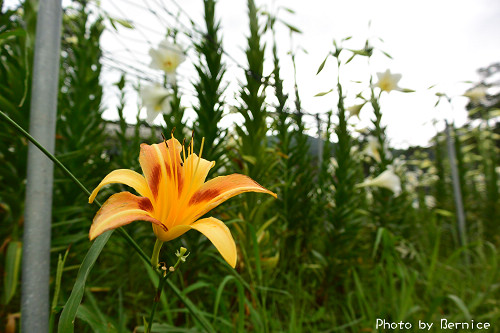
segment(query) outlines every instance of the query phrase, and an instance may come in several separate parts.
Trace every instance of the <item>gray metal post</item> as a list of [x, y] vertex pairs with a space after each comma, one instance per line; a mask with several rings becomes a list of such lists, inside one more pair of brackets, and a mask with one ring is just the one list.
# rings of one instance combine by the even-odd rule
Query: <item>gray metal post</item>
[[318, 168], [321, 168], [323, 160], [323, 141], [321, 135], [322, 131], [321, 130], [321, 120], [318, 113], [314, 116], [316, 117], [318, 133], [318, 139], [317, 143], [318, 151]]
[[[30, 143], [28, 150], [27, 180], [23, 245], [21, 319], [21, 332], [48, 332], [49, 324], [49, 297], [50, 255], [53, 171], [53, 163], [32, 144]], [[54, 152], [59, 70], [60, 47], [62, 16], [61, 0], [40, 0], [37, 20], [30, 115], [30, 134], [50, 152]]]
[[[451, 171], [453, 190], [457, 217], [460, 242], [462, 246], [467, 246], [466, 226], [464, 210], [461, 191], [460, 186], [460, 182], [458, 174], [455, 149], [451, 135], [450, 126], [446, 120], [446, 126], [445, 131], [447, 139], [447, 146], [449, 161]], [[468, 255], [465, 255], [466, 261], [468, 264], [469, 260]]]

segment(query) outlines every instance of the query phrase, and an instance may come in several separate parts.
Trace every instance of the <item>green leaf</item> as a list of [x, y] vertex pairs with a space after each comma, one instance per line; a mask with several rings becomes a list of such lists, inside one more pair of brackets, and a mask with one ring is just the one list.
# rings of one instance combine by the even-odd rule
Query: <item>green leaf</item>
[[297, 13], [292, 9], [287, 7], [284, 7], [280, 6], [279, 8], [285, 9], [284, 10], [289, 12], [289, 13], [293, 14]]
[[463, 301], [458, 296], [454, 295], [448, 295], [447, 297], [453, 301], [458, 307], [462, 312], [464, 316], [467, 321], [471, 321], [471, 316], [469, 311], [467, 307]]
[[491, 117], [496, 117], [500, 116], [500, 109], [495, 109], [489, 112], [489, 113]]
[[316, 97], [324, 96], [332, 92], [333, 90], [334, 89], [330, 89], [329, 91], [317, 93], [317, 94], [313, 96]]
[[180, 300], [182, 301], [189, 311], [200, 323], [204, 328], [206, 331], [211, 332], [215, 332], [215, 330], [212, 326], [203, 315], [199, 309], [192, 303], [190, 299], [183, 295], [181, 291], [174, 285], [172, 281], [168, 280], [166, 282]]
[[480, 107], [476, 107], [470, 110], [469, 110], [468, 114], [470, 118], [471, 117], [482, 110], [482, 108]]
[[109, 17], [109, 21], [112, 26], [116, 32], [117, 30], [118, 32], [118, 30], [114, 22], [116, 21], [113, 19], [114, 18]]
[[330, 55], [331, 54], [327, 54], [327, 55], [324, 60], [319, 67], [317, 72], [316, 75], [317, 75], [321, 72], [325, 65], [326, 61]]
[[441, 209], [437, 209], [435, 210], [436, 214], [441, 215], [447, 217], [452, 217], [455, 215], [451, 212], [446, 210]]
[[92, 327], [92, 331], [97, 332], [117, 332], [116, 328], [110, 323], [106, 321], [102, 321], [102, 319], [97, 315], [99, 312], [95, 310], [90, 308], [87, 306], [82, 304], [78, 309], [77, 314], [78, 318], [84, 321]]
[[353, 60], [356, 55], [357, 54], [353, 54], [346, 62], [345, 64], [347, 64]]
[[302, 32], [301, 30], [290, 24], [282, 20], [280, 20], [283, 24], [287, 26], [292, 32], [295, 32], [301, 34]]
[[95, 240], [86, 255], [78, 272], [76, 282], [66, 303], [63, 310], [59, 321], [58, 332], [61, 333], [72, 333], [74, 330], [74, 322], [76, 315], [84, 294], [85, 284], [89, 274], [93, 267], [103, 248], [109, 239], [113, 232], [113, 230], [104, 233]]
[[194, 283], [193, 283], [188, 286], [185, 287], [183, 291], [183, 295], [185, 295], [189, 294], [189, 293], [201, 288], [210, 287], [212, 286], [212, 284], [204, 281], [198, 281]]
[[381, 51], [384, 55], [390, 59], [393, 59], [391, 55], [384, 51]]
[[16, 291], [19, 278], [21, 260], [22, 252], [22, 243], [18, 241], [14, 241], [9, 243], [6, 253], [5, 267], [4, 290], [4, 299], [3, 297], [4, 304], [8, 304], [14, 295]]
[[68, 247], [63, 258], [59, 253], [56, 274], [54, 292], [53, 298], [52, 300], [51, 311], [49, 319], [49, 332], [53, 332], [53, 327], [55, 319], [55, 316], [57, 312], [57, 307], [59, 296], [63, 271], [65, 262], [69, 253], [69, 249]]
[[12, 102], [0, 95], [0, 109], [2, 109], [8, 112], [11, 116], [17, 114], [15, 113], [19, 113], [18, 109]]
[[257, 236], [261, 235], [267, 228], [268, 227], [279, 218], [279, 215], [277, 214], [275, 215], [262, 224], [262, 226], [258, 229], [257, 234]]
[[135, 28], [129, 20], [120, 19], [116, 19], [115, 17], [114, 21], [119, 24], [128, 29], [133, 29]]
[[11, 30], [0, 33], [0, 40], [6, 39], [13, 36], [25, 36], [26, 34], [25, 30], [18, 28], [19, 29]]
[[372, 258], [375, 258], [376, 253], [380, 244], [380, 242], [385, 231], [385, 229], [383, 228], [379, 228], [377, 232], [376, 238], [372, 253]]
[[244, 155], [242, 156], [243, 160], [244, 160], [249, 163], [253, 165], [255, 165], [257, 163], [257, 159], [253, 156], [248, 155]]
[[215, 301], [213, 314], [214, 320], [216, 319], [222, 293], [225, 287], [228, 282], [233, 281], [237, 288], [239, 301], [238, 304], [239, 304], [238, 327], [238, 332], [244, 332], [244, 317], [245, 319], [244, 311], [245, 301], [244, 288], [240, 281], [236, 279], [237, 278], [228, 274], [222, 281], [219, 286], [217, 290]]
[[415, 90], [404, 88], [400, 90], [402, 91], [400, 92], [406, 93], [410, 93], [415, 92]]

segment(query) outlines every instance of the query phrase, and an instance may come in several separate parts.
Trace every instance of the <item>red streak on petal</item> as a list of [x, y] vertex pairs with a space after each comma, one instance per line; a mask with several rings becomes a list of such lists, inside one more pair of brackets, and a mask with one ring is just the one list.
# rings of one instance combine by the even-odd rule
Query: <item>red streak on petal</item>
[[144, 197], [143, 197], [139, 199], [138, 204], [139, 209], [141, 209], [145, 211], [152, 212], [153, 212], [153, 208], [152, 204], [148, 198]]
[[149, 184], [149, 186], [153, 195], [155, 199], [158, 197], [158, 191], [160, 183], [161, 177], [161, 168], [159, 165], [155, 165], [152, 170], [151, 174], [151, 178]]
[[171, 167], [168, 161], [165, 161], [165, 167], [168, 178], [170, 179], [173, 177], [171, 177], [172, 175], [170, 167], [171, 169]]
[[222, 193], [222, 190], [218, 189], [209, 189], [202, 192], [201, 191], [197, 191], [191, 198], [188, 205], [192, 205], [204, 202], [209, 201], [217, 196], [221, 193]]
[[184, 180], [182, 176], [181, 169], [179, 166], [177, 169], [178, 188], [178, 193], [179, 197], [181, 195], [184, 183]]

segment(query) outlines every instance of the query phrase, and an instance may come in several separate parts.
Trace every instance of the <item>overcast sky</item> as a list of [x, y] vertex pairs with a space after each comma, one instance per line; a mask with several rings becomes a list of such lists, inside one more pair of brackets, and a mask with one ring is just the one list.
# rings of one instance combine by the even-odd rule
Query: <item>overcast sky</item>
[[[294, 48], [303, 47], [308, 53], [297, 50], [297, 77], [303, 106], [306, 112], [323, 114], [336, 107], [335, 93], [322, 97], [312, 97], [319, 92], [334, 88], [336, 77], [335, 63], [332, 59], [318, 76], [316, 71], [328, 52], [333, 51], [332, 40], [353, 36], [346, 47], [361, 48], [368, 37], [375, 48], [381, 48], [392, 56], [392, 61], [377, 51], [368, 65], [365, 59], [359, 59], [346, 66], [341, 75], [347, 97], [346, 104], [355, 103], [354, 96], [366, 89], [369, 76], [389, 69], [394, 73], [402, 73], [400, 86], [417, 91], [410, 94], [394, 92], [382, 96], [382, 112], [392, 146], [400, 147], [415, 144], [425, 145], [435, 132], [431, 119], [453, 119], [460, 126], [466, 119], [464, 107], [468, 100], [460, 95], [472, 85], [464, 81], [478, 81], [477, 69], [500, 60], [500, 0], [424, 0], [416, 1], [386, 0], [382, 1], [366, 0], [343, 1], [295, 0], [255, 1], [272, 12], [281, 5], [292, 9], [297, 13], [279, 12], [281, 18], [300, 29], [303, 33], [293, 37]], [[101, 41], [105, 54], [103, 61], [106, 70], [102, 82], [108, 87], [119, 78], [115, 67], [126, 69], [132, 82], [138, 82], [138, 77], [161, 81], [161, 73], [147, 68], [150, 60], [148, 55], [149, 47], [156, 47], [169, 27], [193, 33], [188, 19], [195, 21], [200, 28], [203, 24], [203, 2], [198, 0], [101, 0], [101, 7], [112, 16], [132, 21], [135, 27], [132, 31], [120, 28], [118, 32], [107, 29]], [[245, 0], [219, 0], [216, 9], [217, 15], [221, 20], [224, 50], [235, 60], [225, 58], [228, 68], [227, 79], [232, 82], [228, 90], [227, 103], [238, 104], [233, 98], [243, 72], [239, 66], [246, 64], [244, 53], [248, 31], [247, 4]], [[191, 49], [187, 61], [180, 66], [178, 71], [186, 105], [197, 102], [190, 82], [197, 80], [192, 64], [198, 60]], [[287, 54], [290, 48], [290, 38], [287, 30], [283, 25], [278, 27], [279, 51], [282, 63], [282, 74], [287, 89], [292, 90], [293, 78], [290, 58]], [[111, 119], [117, 117], [115, 93], [111, 88], [106, 88], [106, 104], [109, 109], [104, 115]], [[453, 108], [444, 104], [436, 110], [434, 93], [440, 91], [453, 97]], [[370, 125], [373, 113], [367, 108], [361, 112], [361, 122], [350, 120], [359, 128]], [[130, 93], [127, 115], [132, 122], [137, 111], [135, 95]], [[229, 114], [224, 124], [229, 127], [239, 117]], [[189, 47], [189, 38], [180, 33], [179, 41]], [[311, 134], [316, 135], [315, 122], [310, 117]], [[270, 62], [265, 70], [267, 75], [272, 70]], [[426, 88], [438, 84], [431, 92]], [[365, 84], [351, 83], [354, 79]], [[271, 48], [267, 47], [269, 62]], [[171, 14], [179, 16], [176, 20]]]
[[[319, 97], [312, 97], [319, 92], [326, 91], [334, 87], [336, 76], [335, 64], [333, 58], [318, 76], [316, 71], [328, 52], [332, 50], [332, 40], [353, 36], [346, 47], [361, 48], [367, 38], [376, 47], [388, 52], [394, 59], [389, 59], [379, 52], [375, 52], [369, 66], [364, 58], [348, 64], [342, 73], [342, 78], [346, 85], [347, 104], [356, 102], [354, 96], [365, 89], [369, 76], [389, 69], [394, 73], [402, 73], [400, 86], [415, 90], [412, 94], [393, 92], [382, 97], [383, 120], [388, 126], [388, 135], [393, 146], [424, 145], [435, 132], [431, 119], [454, 119], [458, 125], [465, 121], [465, 106], [467, 99], [460, 96], [470, 85], [464, 81], [475, 81], [479, 78], [475, 70], [500, 60], [500, 1], [490, 0], [467, 1], [455, 0], [430, 1], [426, 0], [415, 2], [396, 0], [377, 1], [369, 0], [345, 1], [283, 0], [279, 1], [256, 1], [260, 5], [272, 11], [282, 5], [295, 10], [295, 15], [281, 10], [278, 16], [303, 31], [292, 38], [295, 49], [302, 46], [308, 53], [297, 51], [298, 82], [304, 109], [308, 112], [323, 114], [336, 106], [335, 94]], [[147, 39], [153, 46], [160, 41], [167, 26], [174, 26], [183, 31], [190, 27], [188, 16], [201, 26], [203, 15], [202, 1], [178, 0], [177, 4], [182, 4], [182, 11], [170, 0], [163, 1], [165, 8], [159, 5], [160, 1], [135, 1], [139, 6], [132, 6], [129, 2], [107, 0], [102, 2], [103, 7], [114, 15], [138, 22], [136, 30], [145, 30], [143, 34], [121, 30], [117, 33], [108, 33], [103, 39], [103, 47], [116, 56], [132, 57], [116, 40], [135, 33], [135, 39]], [[244, 50], [248, 33], [248, 25], [246, 1], [218, 0], [217, 15], [221, 19], [224, 48], [236, 61], [225, 59], [230, 70], [228, 76], [233, 83], [228, 92], [228, 103], [237, 103], [231, 99], [238, 86], [233, 77], [241, 78], [242, 70], [237, 65], [245, 65]], [[278, 28], [279, 48], [286, 88], [292, 90], [293, 78], [290, 58], [287, 54], [290, 48], [290, 38], [287, 30], [283, 25]], [[188, 61], [180, 66], [181, 85], [185, 88], [186, 101], [197, 102], [188, 96], [194, 92], [189, 82], [196, 79], [191, 64], [197, 60], [192, 52]], [[434, 106], [436, 99], [433, 94], [438, 91], [453, 97], [453, 114], [450, 106], [445, 104], [436, 110]], [[143, 42], [142, 46], [130, 46], [129, 50], [147, 64], [149, 46]], [[368, 107], [361, 112], [361, 122], [353, 121], [358, 128], [368, 126], [373, 115]], [[180, 25], [166, 12], [179, 13]], [[226, 121], [227, 125], [238, 118], [230, 114]], [[315, 133], [315, 124], [310, 117], [311, 133]], [[154, 15], [140, 6], [152, 8], [158, 15]], [[179, 41], [189, 44], [187, 37], [179, 36]], [[351, 84], [352, 80], [363, 80], [366, 84]], [[431, 92], [426, 88], [438, 84]], [[270, 63], [265, 73], [272, 70]]]

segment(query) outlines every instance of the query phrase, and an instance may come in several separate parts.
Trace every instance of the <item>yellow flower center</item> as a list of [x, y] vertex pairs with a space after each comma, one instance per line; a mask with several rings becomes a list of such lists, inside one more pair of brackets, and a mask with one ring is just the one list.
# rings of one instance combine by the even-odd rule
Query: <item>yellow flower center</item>
[[168, 59], [163, 62], [163, 65], [165, 69], [165, 71], [169, 71], [173, 69], [174, 69], [173, 66], [173, 62], [169, 59]]
[[[192, 138], [186, 150], [185, 139], [182, 144], [182, 150], [177, 153], [175, 144], [169, 146], [164, 138], [164, 142], [168, 150], [173, 149], [173, 156], [177, 157], [179, 153], [181, 156], [181, 161], [179, 167], [172, 159], [170, 154], [167, 154], [170, 170], [170, 174], [173, 175], [173, 185], [167, 185], [167, 198], [178, 203], [173, 205], [167, 205], [166, 209], [160, 208], [161, 212], [159, 218], [160, 221], [169, 228], [178, 224], [184, 224], [185, 221], [178, 221], [179, 216], [186, 207], [190, 194], [197, 190], [201, 184], [195, 184], [197, 174], [202, 156], [205, 138], [202, 138], [200, 153], [197, 158], [189, 157], [194, 154], [194, 140]], [[177, 168], [181, 168], [179, 171]]]

